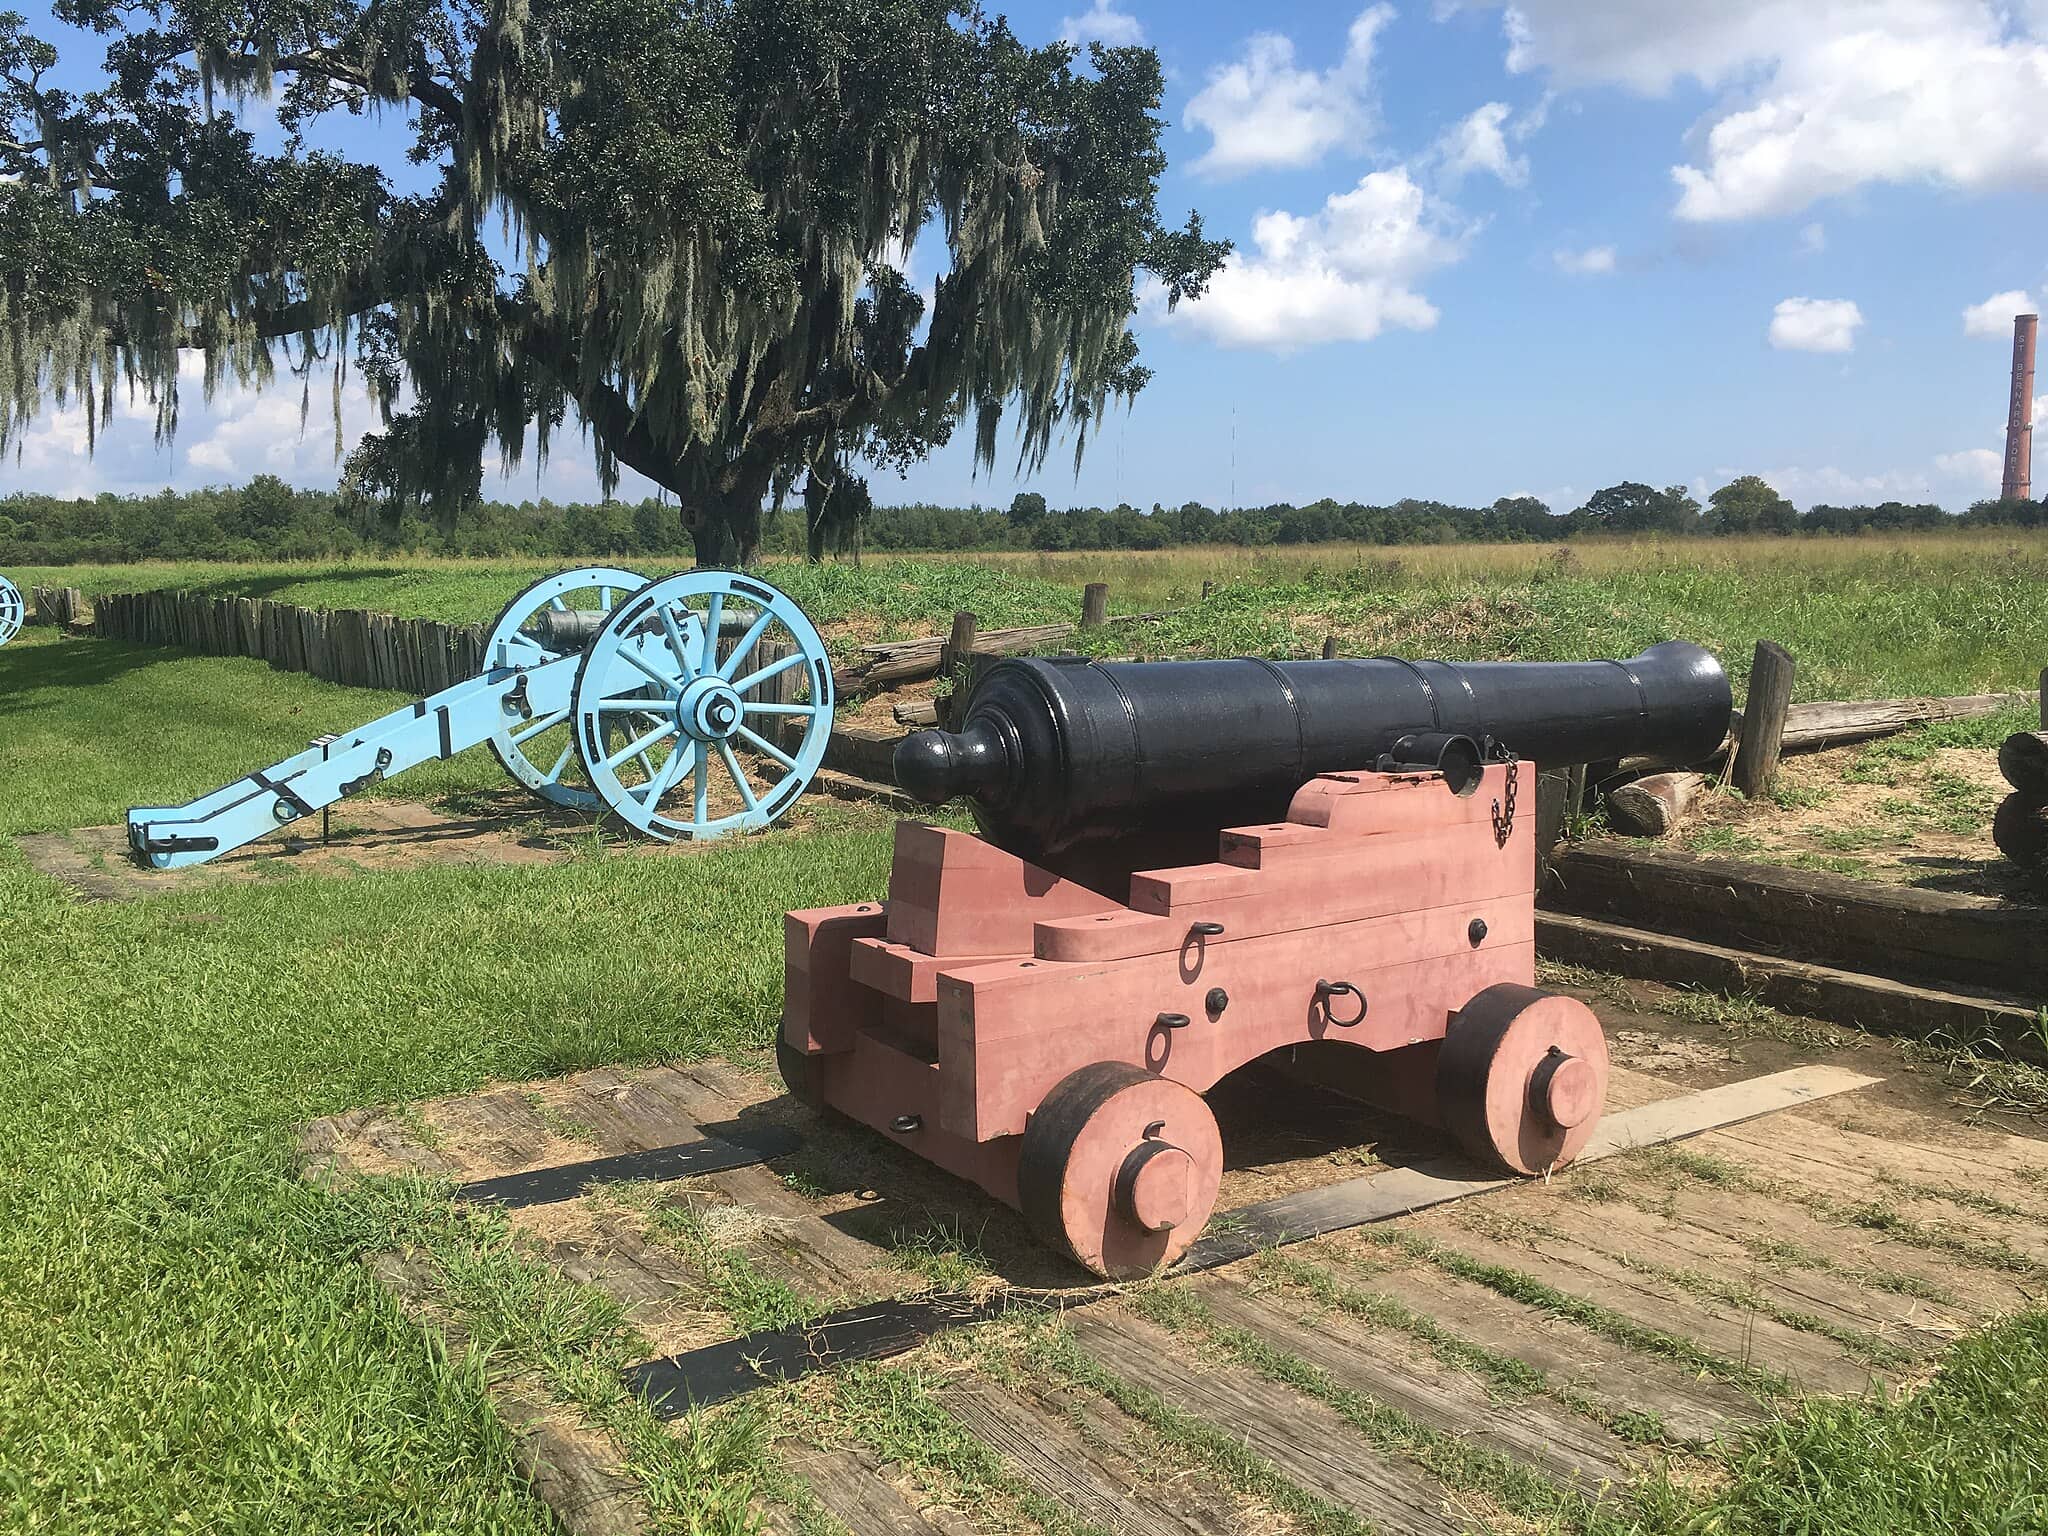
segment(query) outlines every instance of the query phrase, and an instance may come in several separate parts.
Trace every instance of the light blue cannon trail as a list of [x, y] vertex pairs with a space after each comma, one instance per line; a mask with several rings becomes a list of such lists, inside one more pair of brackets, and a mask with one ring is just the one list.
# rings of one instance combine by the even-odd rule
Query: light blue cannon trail
[[164, 870], [200, 863], [305, 819], [406, 769], [488, 742], [514, 777], [554, 805], [610, 811], [640, 832], [659, 839], [703, 839], [764, 827], [789, 810], [822, 765], [834, 711], [831, 672], [823, 641], [802, 611], [780, 591], [739, 572], [696, 571], [650, 583], [628, 571], [588, 567], [545, 580], [513, 600], [490, 632], [484, 672], [344, 734], [320, 738], [304, 751], [180, 807], [134, 807], [126, 817], [129, 843], [141, 861]]

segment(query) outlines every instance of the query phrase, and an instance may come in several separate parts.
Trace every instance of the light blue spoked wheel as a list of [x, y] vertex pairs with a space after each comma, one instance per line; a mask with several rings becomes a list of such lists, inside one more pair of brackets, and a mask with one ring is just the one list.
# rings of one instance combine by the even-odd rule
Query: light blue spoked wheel
[[767, 826], [795, 802], [821, 765], [830, 735], [834, 700], [829, 658], [817, 630], [791, 598], [742, 572], [701, 570], [655, 581], [621, 605], [586, 651], [573, 696], [577, 750], [593, 791], [632, 827], [660, 839], [706, 839]]
[[[612, 615], [617, 604], [648, 585], [646, 576], [619, 568], [592, 567], [569, 570], [536, 583], [509, 601], [486, 638], [485, 669], [536, 667], [584, 649]], [[576, 751], [573, 711], [565, 709], [547, 716], [508, 715], [490, 737], [491, 748], [508, 773], [551, 804], [593, 811], [604, 801], [585, 784]]]
[[5, 645], [18, 634], [23, 625], [25, 617], [25, 606], [21, 592], [13, 583], [4, 577], [0, 577], [0, 645]]

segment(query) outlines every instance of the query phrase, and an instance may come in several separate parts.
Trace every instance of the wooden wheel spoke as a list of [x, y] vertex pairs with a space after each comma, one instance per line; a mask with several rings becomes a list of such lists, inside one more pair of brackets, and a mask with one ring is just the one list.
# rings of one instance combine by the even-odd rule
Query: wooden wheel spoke
[[762, 683], [778, 676], [794, 667], [806, 665], [806, 657], [799, 651], [770, 664], [733, 683], [736, 693], [745, 694]]
[[751, 812], [758, 808], [758, 800], [728, 740], [719, 739], [718, 748], [727, 769], [741, 795], [747, 810]]
[[570, 712], [567, 708], [541, 718], [509, 734], [508, 738], [514, 745], [519, 745], [564, 723], [568, 720]]
[[768, 740], [744, 725], [740, 725], [735, 731], [758, 750], [777, 761], [787, 769], [794, 771], [798, 769], [798, 762]]
[[653, 731], [628, 745], [615, 754], [603, 760], [606, 768], [615, 772], [619, 764], [632, 757], [641, 756], [643, 760], [646, 748], [679, 731], [679, 727], [674, 721], [668, 721]]
[[[727, 681], [731, 681], [731, 674], [756, 644], [774, 621], [775, 616], [772, 610], [764, 609], [733, 648], [718, 671], [718, 675]], [[742, 687], [736, 690], [744, 693], [746, 688]]]

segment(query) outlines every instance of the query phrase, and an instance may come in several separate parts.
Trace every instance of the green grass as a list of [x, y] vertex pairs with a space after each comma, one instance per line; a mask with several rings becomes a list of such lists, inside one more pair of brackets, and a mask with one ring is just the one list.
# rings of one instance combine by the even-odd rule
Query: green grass
[[307, 1189], [293, 1175], [292, 1126], [306, 1117], [625, 1060], [682, 1057], [767, 1040], [780, 1004], [780, 910], [873, 894], [885, 880], [888, 838], [879, 828], [805, 840], [768, 839], [683, 860], [604, 856], [541, 869], [466, 869], [219, 887], [128, 904], [82, 904], [0, 853], [0, 1335], [0, 1526], [113, 1532], [193, 1529], [543, 1531], [482, 1398], [479, 1366], [441, 1360], [356, 1262], [411, 1232], [421, 1213]]
[[1733, 1459], [1734, 1480], [1696, 1529], [1739, 1536], [1891, 1536], [1909, 1532], [1965, 1536], [2011, 1536], [2048, 1529], [2048, 1439], [2039, 1430], [2048, 1419], [2048, 1313], [2035, 1311], [2007, 1321], [1954, 1347], [1933, 1384], [1900, 1404], [1814, 1398], [1746, 1436]]
[[[1253, 551], [1218, 547], [1147, 554], [881, 559], [862, 566], [773, 563], [763, 570], [826, 625], [857, 616], [879, 635], [943, 632], [956, 609], [973, 609], [987, 628], [1073, 619], [1085, 581], [1109, 581], [1112, 613], [1175, 610], [1164, 623], [1111, 627], [1083, 642], [1094, 651], [1306, 655], [1333, 633], [1349, 652], [1547, 659], [1630, 654], [1662, 638], [1685, 637], [1715, 649], [1740, 682], [1756, 639], [1776, 638], [1798, 658], [1797, 696], [1807, 699], [2032, 689], [2048, 645], [2048, 607], [2037, 599], [2048, 572], [2048, 536], [2019, 533], [1886, 539], [1589, 542], [1564, 548], [1456, 546], [1395, 550], [1350, 545]], [[359, 562], [245, 566], [151, 565], [18, 570], [19, 583], [76, 585], [90, 592], [172, 586], [322, 606], [360, 606], [412, 616], [485, 621], [521, 586], [570, 562], [542, 560], [491, 562], [400, 558]]]
[[[306, 1118], [625, 1061], [684, 1058], [765, 1043], [781, 1005], [780, 914], [785, 908], [872, 897], [887, 881], [887, 821], [851, 810], [803, 836], [780, 833], [678, 859], [593, 854], [546, 867], [463, 868], [199, 885], [129, 904], [88, 904], [28, 869], [11, 837], [115, 820], [130, 803], [179, 801], [404, 701], [229, 661], [30, 633], [0, 652], [0, 1326], [0, 1528], [125, 1533], [173, 1530], [547, 1532], [551, 1520], [527, 1492], [483, 1389], [514, 1363], [622, 1440], [664, 1530], [739, 1533], [755, 1495], [792, 1499], [807, 1529], [830, 1529], [776, 1464], [771, 1435], [803, 1417], [786, 1399], [661, 1427], [619, 1389], [616, 1369], [636, 1348], [618, 1310], [523, 1254], [492, 1221], [452, 1215], [436, 1188], [412, 1180], [325, 1191], [295, 1177], [293, 1129]], [[1789, 566], [1744, 595], [1712, 563], [1695, 573], [1651, 551], [1626, 578], [1620, 566], [1467, 568], [1356, 555], [1238, 567], [1200, 613], [1143, 632], [1154, 643], [1251, 650], [1294, 646], [1331, 612], [1356, 635], [1449, 654], [1585, 654], [1688, 629], [1742, 651], [1739, 630], [1784, 599], [1785, 637], [1848, 624], [1839, 670], [1807, 676], [1807, 693], [2021, 686], [2018, 656], [2048, 653], [2039, 615], [2011, 617], [1998, 584], [2038, 552], [1955, 578], [2021, 632], [2006, 656], [1997, 623], [1964, 641], [1942, 597], [1914, 644], [1883, 619], [1925, 576], [1887, 575], [1886, 554]], [[2034, 1530], [2042, 1524], [2039, 1441], [2012, 1428], [2040, 1422], [2048, 1324], [2032, 1316], [1966, 1345], [1933, 1389], [1899, 1406], [1805, 1405], [1744, 1443], [1701, 1531]], [[936, 628], [954, 606], [977, 606], [991, 624], [1066, 615], [1083, 567], [929, 561], [777, 572], [826, 616], [872, 607], [883, 625]], [[832, 1425], [948, 1484], [997, 1487], [1023, 1517], [1057, 1523], [938, 1416], [923, 1386], [871, 1369], [833, 1388]], [[292, 595], [478, 617], [544, 565], [169, 574], [177, 584], [293, 578]], [[1362, 1529], [1348, 1514], [1289, 1488], [1233, 1437], [1107, 1378], [1054, 1335], [1046, 1363], [1106, 1391], [1172, 1446], [1316, 1532]], [[1767, 1390], [1777, 1382], [1504, 1271], [1439, 1251], [1414, 1255], [1709, 1374]], [[403, 1243], [433, 1255], [473, 1347], [446, 1355], [367, 1274], [360, 1259]], [[900, 1258], [936, 1284], [968, 1283], [982, 1267], [974, 1228], [899, 1232]], [[408, 774], [380, 792], [424, 799], [501, 787], [502, 771], [481, 752]], [[736, 1268], [718, 1289], [733, 1317], [761, 1322], [801, 1315], [810, 1301]], [[1876, 1207], [1831, 1213], [1973, 1261], [2038, 1272], [2001, 1248], [1918, 1231]], [[1139, 569], [1114, 595], [1123, 608], [1167, 606], [1194, 565]], [[1375, 1315], [1452, 1358], [1458, 1347], [1420, 1319]], [[1525, 1390], [1509, 1363], [1467, 1359]]]
[[[115, 642], [59, 637], [47, 629], [30, 629], [0, 654], [0, 836], [119, 822], [131, 804], [177, 805], [303, 749], [313, 736], [358, 725], [409, 702], [406, 696], [329, 684], [244, 659], [212, 658]], [[476, 748], [444, 763], [428, 763], [366, 792], [372, 798], [430, 799], [438, 795], [504, 787], [512, 782], [487, 748]]]

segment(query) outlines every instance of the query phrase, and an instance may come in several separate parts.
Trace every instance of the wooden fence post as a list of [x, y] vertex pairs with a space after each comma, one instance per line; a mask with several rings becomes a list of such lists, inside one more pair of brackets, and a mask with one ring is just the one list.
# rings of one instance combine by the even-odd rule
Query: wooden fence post
[[1323, 660], [1332, 660], [1337, 658], [1338, 652], [1338, 641], [1336, 636], [1330, 635], [1325, 638], [1322, 645], [1321, 655]]
[[1104, 623], [1107, 615], [1107, 584], [1103, 582], [1090, 582], [1084, 588], [1080, 628], [1085, 629], [1097, 627]]
[[1741, 735], [1736, 747], [1730, 779], [1750, 801], [1769, 795], [1774, 787], [1779, 765], [1786, 714], [1791, 704], [1795, 666], [1792, 656], [1781, 646], [1769, 641], [1758, 641], [1754, 653]]
[[2039, 678], [2040, 709], [2041, 723], [2044, 730], [2048, 730], [2048, 668], [2044, 668]]

